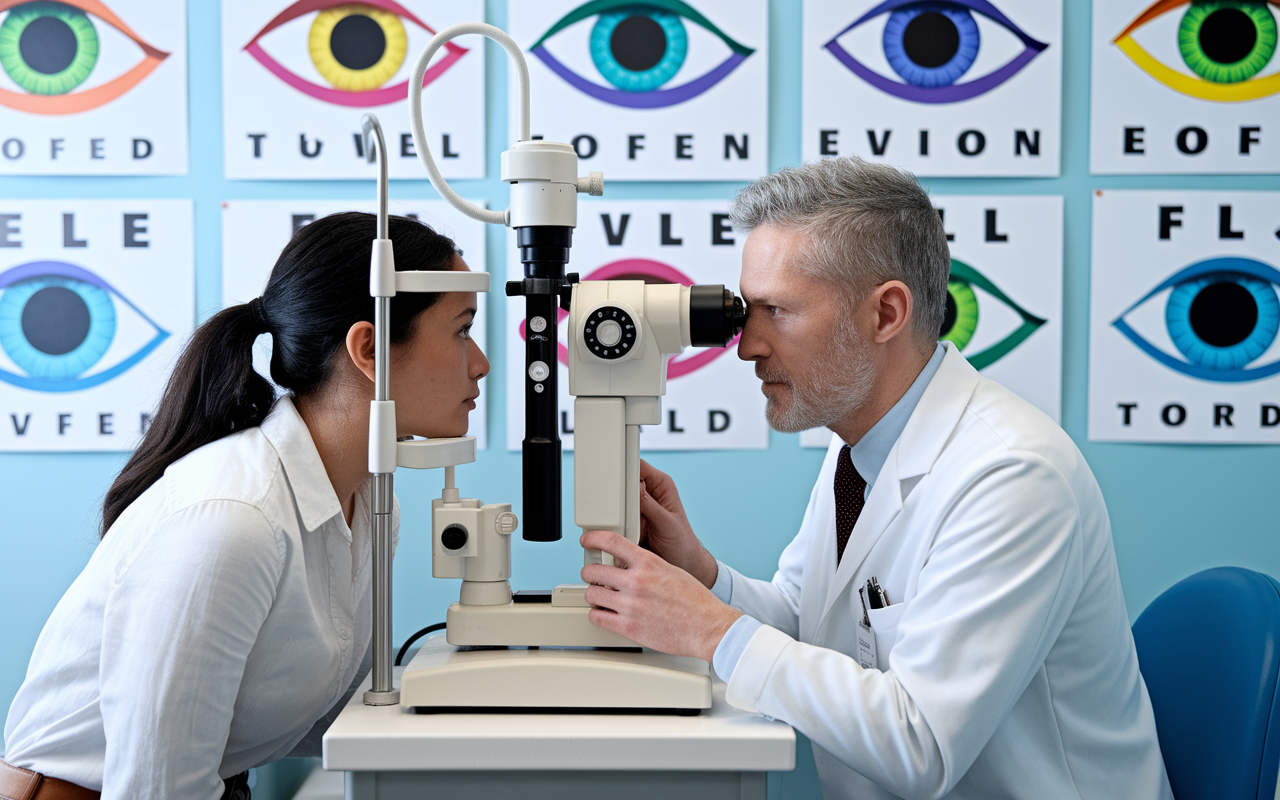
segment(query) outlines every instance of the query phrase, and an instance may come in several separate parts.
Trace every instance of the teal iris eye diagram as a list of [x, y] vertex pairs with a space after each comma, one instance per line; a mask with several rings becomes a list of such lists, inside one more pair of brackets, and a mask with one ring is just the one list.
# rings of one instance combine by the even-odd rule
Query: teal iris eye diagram
[[[823, 47], [841, 64], [870, 85], [892, 96], [916, 103], [943, 104], [969, 100], [991, 91], [1012, 78], [1049, 46], [1027, 34], [994, 5], [984, 0], [888, 0], [875, 6], [832, 37]], [[968, 74], [985, 45], [975, 15], [981, 15], [1018, 38], [1024, 49], [1000, 68], [979, 76]], [[885, 60], [901, 80], [895, 80], [872, 69], [839, 42], [842, 37], [873, 19], [888, 14], [880, 44]]]
[[[538, 38], [529, 50], [559, 77], [588, 96], [616, 106], [637, 109], [665, 108], [696, 98], [723, 80], [754, 53], [754, 49], [732, 39], [696, 9], [681, 0], [649, 0], [640, 4], [623, 0], [592, 0], [569, 12]], [[567, 28], [592, 19], [588, 47], [591, 62], [605, 83], [599, 83], [571, 69], [548, 49], [547, 43]], [[689, 23], [699, 26], [717, 38], [728, 50], [727, 58], [703, 74], [684, 77], [691, 58]]]
[[[1238, 257], [1220, 257], [1199, 261], [1173, 274], [1124, 311], [1111, 324], [1148, 356], [1172, 370], [1204, 381], [1234, 383], [1254, 381], [1280, 374], [1280, 358], [1264, 364], [1254, 364], [1275, 345], [1280, 328], [1280, 271], [1261, 261]], [[1128, 318], [1159, 295], [1166, 294], [1162, 316], [1163, 330], [1179, 355], [1161, 349], [1137, 331]]]
[[[1048, 321], [1029, 312], [1006, 294], [988, 278], [970, 265], [952, 258], [945, 315], [939, 334], [940, 341], [950, 341], [960, 350], [975, 369], [981, 370], [995, 363], [1013, 351]], [[980, 325], [980, 304], [975, 287], [1002, 303], [1021, 319], [1021, 324], [998, 341], [978, 351], [968, 350]]]
[[0, 273], [0, 349], [17, 372], [0, 363], [0, 380], [25, 389], [43, 392], [68, 392], [86, 389], [108, 382], [137, 365], [171, 335], [93, 271], [60, 261], [36, 261], [17, 266]]

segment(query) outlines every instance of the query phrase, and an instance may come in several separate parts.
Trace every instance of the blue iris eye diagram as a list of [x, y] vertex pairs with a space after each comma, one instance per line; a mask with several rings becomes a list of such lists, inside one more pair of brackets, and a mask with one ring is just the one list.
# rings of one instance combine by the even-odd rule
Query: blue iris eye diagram
[[[588, 96], [621, 107], [639, 109], [664, 108], [688, 101], [708, 91], [741, 65], [755, 51], [729, 37], [697, 10], [681, 0], [648, 0], [638, 3], [633, 0], [593, 0], [574, 9], [559, 20], [535, 42], [530, 51], [558, 76]], [[592, 63], [609, 86], [601, 85], [571, 70], [547, 49], [544, 43], [562, 30], [592, 17], [597, 17], [590, 33], [589, 47]], [[667, 85], [680, 73], [689, 55], [689, 38], [685, 20], [695, 23], [719, 38], [730, 50], [729, 57], [705, 74], [674, 86]]]
[[[987, 0], [886, 0], [865, 13], [823, 45], [840, 63], [869, 84], [893, 96], [916, 103], [943, 104], [969, 100], [991, 91], [1014, 76], [1050, 45], [1030, 37]], [[983, 76], [960, 83], [978, 56], [983, 43], [973, 13], [981, 14], [1010, 31], [1023, 43], [1024, 50], [1003, 66]], [[890, 66], [903, 81], [896, 81], [867, 67], [838, 43], [841, 36], [886, 12], [890, 15], [886, 23], [882, 39], [884, 54]]]
[[[95, 273], [81, 267], [60, 261], [36, 261], [17, 266], [0, 274], [0, 349], [24, 375], [0, 367], [0, 380], [25, 389], [44, 392], [65, 392], [81, 390], [105, 383], [135, 366], [170, 336], [128, 299]], [[124, 316], [127, 309], [155, 330], [143, 346], [114, 365], [95, 370], [118, 342], [122, 330], [142, 327]]]
[[[1280, 271], [1262, 262], [1241, 257], [1219, 257], [1201, 261], [1184, 268], [1162, 282], [1121, 314], [1111, 324], [1145, 353], [1160, 363], [1180, 373], [1203, 380], [1217, 382], [1249, 382], [1280, 374], [1280, 359], [1261, 365], [1249, 367], [1274, 344], [1280, 331], [1280, 297], [1276, 294], [1280, 281]], [[1163, 319], [1167, 334], [1185, 361], [1157, 347], [1135, 331], [1126, 319], [1133, 311], [1167, 290]]]

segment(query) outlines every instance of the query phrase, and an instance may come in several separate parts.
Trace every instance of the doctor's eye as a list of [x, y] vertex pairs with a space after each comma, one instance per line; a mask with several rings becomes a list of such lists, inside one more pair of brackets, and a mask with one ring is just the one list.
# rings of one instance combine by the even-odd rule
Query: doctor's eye
[[[1268, 75], [1261, 75], [1273, 62], [1277, 44], [1277, 23], [1267, 0], [1159, 0], [1144, 11], [1117, 36], [1113, 43], [1142, 70], [1175, 91], [1201, 99], [1220, 102], [1237, 102], [1264, 98], [1280, 92], [1280, 73], [1273, 68]], [[1135, 32], [1149, 25], [1153, 27], [1146, 44], [1157, 53], [1166, 56], [1168, 63], [1154, 55], [1135, 40]], [[1181, 4], [1189, 6], [1179, 19], [1169, 12]]]
[[[6, 81], [0, 81], [0, 105], [29, 113], [55, 115], [83, 112], [103, 105], [121, 96], [147, 77], [169, 54], [147, 43], [99, 0], [68, 0], [64, 2], [38, 1], [11, 4], [0, 25], [0, 67], [11, 85], [6, 89]], [[144, 52], [144, 58], [130, 69], [111, 79], [102, 80], [103, 75], [124, 69], [129, 40]]]
[[952, 259], [945, 315], [939, 336], [940, 341], [952, 341], [974, 368], [981, 370], [994, 363], [1016, 348], [1047, 321], [1030, 313], [1010, 298], [983, 274], [961, 261]]
[[[340, 0], [300, 0], [275, 16], [243, 49], [279, 79], [304, 94], [327, 103], [350, 107], [371, 107], [405, 100], [414, 61], [407, 59], [408, 52], [418, 52], [436, 31], [394, 0], [370, 0], [360, 3], [347, 3]], [[437, 79], [468, 51], [451, 42], [441, 48], [424, 76], [424, 87]], [[263, 48], [264, 36], [279, 46], [275, 58]], [[310, 25], [295, 20], [310, 15]], [[415, 27], [405, 28], [404, 19]]]
[[[754, 50], [732, 39], [698, 11], [680, 0], [650, 0], [640, 3], [629, 0], [591, 0], [565, 15], [538, 39], [529, 50], [563, 80], [593, 98], [625, 108], [661, 108], [679, 104], [703, 94], [733, 72]], [[561, 50], [564, 62], [551, 53], [544, 44], [558, 35], [570, 40]], [[609, 86], [598, 84], [573, 69], [572, 65], [587, 73], [593, 68]], [[727, 46], [729, 55], [717, 64], [716, 50], [722, 51]], [[596, 21], [591, 25], [580, 24], [592, 18]]]
[[[1261, 379], [1280, 373], [1280, 346], [1276, 346], [1280, 324], [1280, 271], [1262, 262], [1246, 258], [1222, 257], [1196, 262], [1168, 278], [1127, 309], [1111, 324], [1154, 360], [1185, 375], [1213, 382], [1243, 382]], [[1137, 331], [1145, 328], [1146, 336]]]
[[0, 273], [0, 356], [0, 380], [25, 389], [46, 392], [64, 392], [86, 389], [109, 381], [136, 365], [171, 335], [94, 272], [65, 262], [41, 261], [24, 264]]
[[[908, 101], [933, 104], [957, 102], [983, 95], [1006, 82], [1049, 46], [1029, 36], [987, 0], [886, 0], [861, 16], [823, 45], [842, 65], [879, 90]], [[884, 64], [903, 80], [894, 80], [863, 62]], [[874, 38], [874, 26], [866, 25], [871, 19], [887, 15], [881, 34]], [[962, 83], [957, 82], [966, 75], [982, 72], [975, 65], [989, 70]], [[862, 61], [849, 51], [857, 52]]]

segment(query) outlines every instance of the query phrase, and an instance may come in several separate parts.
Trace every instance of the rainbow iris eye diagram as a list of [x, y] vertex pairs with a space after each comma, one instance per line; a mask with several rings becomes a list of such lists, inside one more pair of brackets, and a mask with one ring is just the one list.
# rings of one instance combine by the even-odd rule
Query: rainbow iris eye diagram
[[[1249, 367], [1272, 348], [1280, 331], [1280, 297], [1276, 294], [1280, 281], [1280, 271], [1260, 261], [1238, 257], [1218, 257], [1197, 262], [1173, 274], [1124, 311], [1111, 324], [1145, 353], [1160, 363], [1178, 372], [1201, 380], [1232, 383], [1258, 380], [1280, 373], [1280, 359], [1253, 367]], [[1166, 335], [1182, 358], [1158, 347], [1138, 332], [1127, 318], [1158, 295], [1166, 293], [1161, 330], [1154, 331], [1162, 340]]]
[[[1050, 45], [1030, 37], [987, 0], [886, 0], [864, 14], [823, 45], [841, 64], [869, 84], [895, 97], [918, 103], [941, 104], [969, 100], [991, 91], [1014, 76]], [[1001, 67], [983, 76], [960, 82], [974, 64], [982, 47], [982, 40], [974, 11], [1005, 28], [1020, 40], [1025, 49]], [[882, 38], [883, 55], [902, 81], [896, 81], [869, 68], [838, 42], [845, 34], [884, 14], [889, 14]]]
[[999, 360], [1016, 348], [1048, 320], [1032, 314], [1010, 298], [982, 273], [962, 261], [952, 259], [945, 316], [939, 335], [940, 341], [951, 341], [962, 353], [971, 344], [978, 329], [980, 317], [978, 295], [974, 292], [975, 287], [997, 299], [1021, 318], [1021, 325], [1003, 338], [978, 352], [966, 353], [966, 358], [975, 369], [981, 370]]
[[[142, 361], [170, 335], [101, 277], [82, 267], [59, 261], [40, 261], [23, 264], [0, 273], [0, 350], [17, 372], [0, 361], [0, 380], [18, 387], [43, 392], [67, 392], [91, 388], [113, 379]], [[139, 342], [143, 342], [135, 351], [127, 352]]]
[[[1117, 36], [1113, 43], [1141, 69], [1166, 86], [1185, 95], [1217, 102], [1236, 102], [1260, 99], [1280, 92], [1280, 73], [1258, 76], [1273, 60], [1277, 45], [1277, 25], [1271, 5], [1280, 6], [1276, 0], [1159, 0], [1144, 11]], [[1177, 32], [1177, 45], [1184, 64], [1193, 74], [1188, 75], [1156, 59], [1133, 38], [1133, 33], [1153, 20], [1183, 5], [1188, 6], [1181, 19]]]
[[[641, 280], [647, 283], [676, 283], [687, 286], [694, 286], [694, 281], [673, 266], [652, 259], [630, 258], [611, 262], [600, 267], [582, 278], [582, 280]], [[667, 374], [668, 380], [682, 377], [700, 369], [723, 355], [736, 345], [739, 337], [735, 336], [733, 340], [723, 348], [692, 348], [690, 352], [669, 361]], [[559, 362], [567, 367], [569, 356], [568, 348], [561, 342], [557, 349]], [[522, 341], [527, 339], [527, 321], [520, 321], [519, 332]], [[568, 317], [568, 311], [559, 310], [557, 314], [557, 326]]]
[[[22, 92], [0, 88], [0, 105], [24, 112], [46, 115], [63, 115], [91, 110], [114, 100], [130, 90], [157, 68], [170, 54], [146, 42], [99, 0], [34, 1], [0, 0], [0, 12], [6, 12], [0, 27], [0, 69]], [[144, 53], [144, 58], [125, 73], [113, 79], [78, 92], [73, 90], [88, 82], [104, 53], [102, 22], [134, 42]]]
[[[702, 14], [681, 0], [650, 0], [640, 3], [623, 0], [593, 0], [574, 9], [559, 20], [535, 42], [529, 50], [563, 80], [593, 98], [624, 108], [647, 109], [670, 107], [697, 97], [721, 82], [755, 51], [728, 36]], [[565, 29], [592, 17], [597, 17], [590, 33], [589, 48], [592, 63], [609, 86], [596, 83], [573, 71], [553, 55], [543, 43]], [[730, 50], [729, 57], [703, 75], [669, 86], [689, 60], [689, 33], [684, 20], [692, 21], [721, 40]]]
[[[394, 0], [365, 0], [359, 3], [345, 3], [332, 0], [300, 0], [275, 16], [243, 49], [275, 76], [303, 94], [331, 104], [361, 108], [383, 105], [404, 100], [408, 94], [408, 80], [386, 86], [400, 71], [408, 54], [408, 37], [402, 20], [406, 19], [434, 36], [436, 31]], [[308, 55], [319, 76], [331, 85], [323, 86], [307, 79], [286, 68], [263, 49], [260, 40], [269, 33], [302, 16], [317, 11], [307, 38]], [[450, 42], [445, 44], [442, 57], [429, 67], [423, 79], [424, 87], [434, 82], [466, 53], [467, 49]]]

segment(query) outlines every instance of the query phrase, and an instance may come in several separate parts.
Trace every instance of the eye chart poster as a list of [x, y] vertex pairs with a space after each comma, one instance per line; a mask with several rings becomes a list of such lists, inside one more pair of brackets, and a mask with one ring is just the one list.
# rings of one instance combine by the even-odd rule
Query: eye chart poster
[[1094, 174], [1168, 174], [1275, 173], [1280, 171], [1280, 62], [1276, 55], [1278, 6], [1263, 0], [1231, 0], [1227, 2], [1191, 2], [1187, 0], [1093, 0], [1090, 170]]
[[0, 2], [0, 175], [184, 175], [188, 172], [186, 26], [185, 3], [154, 0], [69, 0], [62, 2], [8, 2]]
[[1059, 176], [1062, 37], [1062, 0], [972, 0], [929, 4], [905, 0], [805, 0], [803, 27], [803, 99], [802, 152], [806, 162], [824, 156], [852, 155], [905, 167], [922, 176]]
[[[377, 212], [376, 202], [313, 200], [231, 200], [223, 202], [223, 288], [224, 306], [245, 303], [261, 295], [276, 259], [294, 233], [312, 221], [331, 214], [349, 211]], [[484, 224], [466, 217], [441, 200], [391, 200], [388, 208], [392, 215], [415, 217], [454, 241], [472, 271], [484, 271], [486, 265]], [[475, 409], [471, 413], [469, 435], [477, 437], [477, 448], [487, 447], [487, 381], [482, 379]], [[492, 360], [486, 344], [486, 296], [478, 295], [478, 313], [470, 334]], [[255, 348], [255, 368], [265, 377], [270, 378], [271, 336], [261, 336]], [[491, 292], [502, 292], [501, 281], [491, 281]]]
[[170, 372], [194, 325], [193, 210], [190, 200], [30, 200], [0, 199], [0, 451], [126, 451], [134, 448], [154, 413]]
[[[365, 113], [376, 113], [386, 137], [390, 178], [428, 179], [415, 151], [407, 99], [410, 78], [419, 55], [437, 31], [461, 22], [484, 21], [483, 0], [365, 0], [357, 5], [334, 0], [222, 0], [222, 41], [225, 172], [228, 179], [324, 179], [367, 178], [374, 174], [364, 158], [360, 119]], [[424, 77], [423, 104], [427, 141], [445, 178], [484, 178], [484, 39], [470, 35], [448, 43], [437, 52]]]
[[[935, 195], [932, 199], [943, 221], [952, 257], [946, 314], [939, 339], [953, 342], [970, 363], [987, 376], [1027, 400], [1058, 422], [1061, 417], [1063, 274], [1063, 205], [1061, 196], [993, 196]], [[825, 428], [801, 433], [802, 446], [826, 447], [831, 435]]]
[[[608, 180], [751, 180], [767, 173], [768, 28], [766, 0], [649, 0], [642, 4], [569, 0], [511, 3], [508, 8], [509, 32], [525, 52], [531, 77], [531, 136], [573, 144], [584, 170], [602, 171]], [[513, 140], [518, 128], [518, 95], [510, 91], [510, 117]]]
[[[581, 205], [567, 272], [577, 272], [583, 280], [643, 280], [648, 283], [722, 284], [737, 294], [744, 236], [731, 231], [726, 204], [713, 201], [597, 201]], [[669, 362], [661, 425], [641, 427], [641, 448], [648, 450], [700, 450], [765, 449], [768, 445], [768, 430], [764, 415], [765, 401], [751, 364], [736, 357], [736, 340], [727, 348], [689, 348]], [[507, 399], [507, 449], [519, 451], [524, 436], [525, 304], [522, 297], [506, 297]], [[567, 312], [560, 312], [558, 329], [560, 434], [565, 450], [573, 448], [574, 403], [568, 392]], [[508, 275], [512, 280], [524, 275], [513, 237], [509, 250]]]
[[1089, 440], [1103, 441], [1202, 443], [1280, 443], [1280, 294], [1280, 192], [1116, 191], [1094, 192], [1090, 329]]

